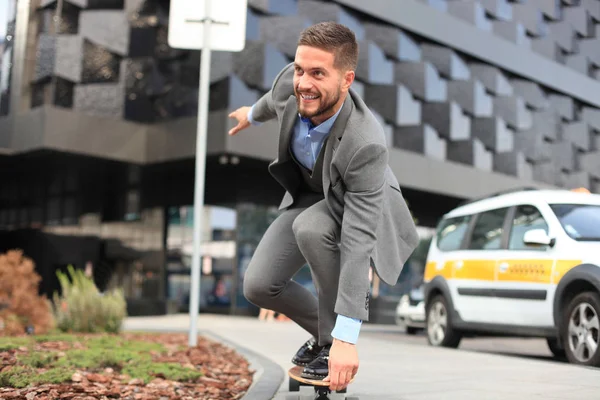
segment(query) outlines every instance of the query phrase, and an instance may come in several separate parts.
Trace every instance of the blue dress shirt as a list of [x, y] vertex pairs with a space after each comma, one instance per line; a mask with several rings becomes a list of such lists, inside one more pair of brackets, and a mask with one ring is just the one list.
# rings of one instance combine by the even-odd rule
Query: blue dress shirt
[[[331, 129], [340, 112], [342, 107], [331, 117], [317, 126], [313, 126], [309, 119], [299, 116], [294, 126], [293, 136], [291, 142], [291, 148], [296, 159], [304, 166], [312, 171], [312, 170], [323, 144], [329, 135]], [[356, 344], [362, 323], [359, 319], [352, 318], [341, 315], [337, 315], [335, 326], [331, 334], [334, 338], [351, 343]], [[248, 115], [249, 123], [258, 126], [262, 123], [252, 120], [253, 105]]]

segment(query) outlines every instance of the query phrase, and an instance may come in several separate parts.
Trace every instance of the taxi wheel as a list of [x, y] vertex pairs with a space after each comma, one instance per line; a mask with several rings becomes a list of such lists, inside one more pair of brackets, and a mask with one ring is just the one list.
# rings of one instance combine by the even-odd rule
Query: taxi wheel
[[446, 299], [441, 295], [437, 295], [427, 304], [426, 323], [426, 328], [428, 343], [433, 346], [442, 347], [457, 348], [459, 345], [462, 338], [461, 334], [453, 329], [449, 315], [447, 303]]
[[569, 362], [576, 364], [590, 366], [600, 366], [600, 295], [595, 292], [584, 292], [574, 297], [565, 310], [561, 328], [564, 348]]

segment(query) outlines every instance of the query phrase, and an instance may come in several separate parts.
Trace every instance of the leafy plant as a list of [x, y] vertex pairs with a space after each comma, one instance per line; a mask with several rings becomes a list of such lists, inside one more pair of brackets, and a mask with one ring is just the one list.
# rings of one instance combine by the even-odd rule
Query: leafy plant
[[127, 316], [124, 294], [121, 289], [116, 289], [108, 293], [100, 293], [92, 279], [86, 276], [83, 270], [76, 270], [70, 264], [67, 269], [68, 275], [58, 270], [57, 275], [61, 288], [62, 294], [54, 293], [55, 316], [58, 329], [64, 332], [83, 332], [94, 333], [98, 332], [119, 333], [123, 319]]
[[0, 255], [0, 336], [20, 335], [25, 333], [27, 327], [32, 327], [35, 333], [45, 333], [52, 329], [54, 325], [51, 305], [46, 297], [39, 295], [39, 283], [41, 279], [40, 275], [35, 272], [35, 267], [32, 260], [24, 256], [21, 250], [13, 250]]

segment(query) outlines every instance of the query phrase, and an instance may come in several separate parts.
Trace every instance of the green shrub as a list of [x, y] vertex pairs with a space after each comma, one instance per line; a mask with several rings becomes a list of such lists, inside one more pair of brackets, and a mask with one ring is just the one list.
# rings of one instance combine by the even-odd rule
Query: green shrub
[[123, 319], [126, 317], [126, 303], [122, 290], [118, 289], [114, 290], [109, 293], [100, 293], [92, 279], [87, 277], [82, 270], [77, 270], [70, 266], [68, 266], [68, 275], [58, 270], [57, 274], [62, 291], [60, 296], [56, 292], [54, 296], [55, 316], [57, 328], [64, 332], [76, 332], [97, 333], [102, 332], [119, 333]]

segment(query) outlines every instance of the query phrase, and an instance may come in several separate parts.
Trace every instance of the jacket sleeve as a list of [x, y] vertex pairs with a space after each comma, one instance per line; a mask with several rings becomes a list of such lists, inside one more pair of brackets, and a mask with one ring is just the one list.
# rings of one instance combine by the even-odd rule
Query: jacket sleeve
[[282, 111], [290, 95], [294, 95], [293, 84], [294, 68], [293, 63], [290, 63], [279, 72], [272, 85], [271, 89], [260, 98], [254, 105], [252, 112], [252, 117], [253, 121], [262, 123], [277, 117], [278, 111]]
[[353, 155], [342, 180], [345, 185], [344, 206], [340, 242], [340, 273], [339, 286], [335, 309], [337, 314], [366, 321], [369, 315], [370, 281], [368, 277], [371, 264], [371, 255], [375, 247], [376, 239], [376, 231], [381, 218], [384, 198], [385, 172], [388, 160], [387, 148], [381, 144], [372, 143], [362, 147]]

